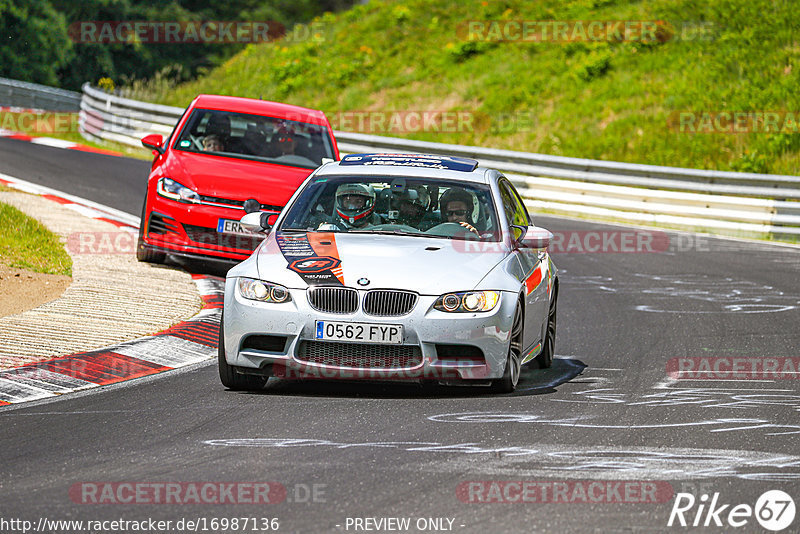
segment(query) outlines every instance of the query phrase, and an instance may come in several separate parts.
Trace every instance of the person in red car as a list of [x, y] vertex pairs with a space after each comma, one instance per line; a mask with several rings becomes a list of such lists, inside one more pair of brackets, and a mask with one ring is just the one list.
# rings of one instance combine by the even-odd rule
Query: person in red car
[[219, 135], [212, 134], [206, 136], [203, 140], [203, 148], [205, 151], [218, 152], [224, 151], [224, 146], [222, 140]]
[[297, 143], [294, 130], [285, 125], [281, 125], [276, 133], [276, 144], [279, 155], [294, 155]]

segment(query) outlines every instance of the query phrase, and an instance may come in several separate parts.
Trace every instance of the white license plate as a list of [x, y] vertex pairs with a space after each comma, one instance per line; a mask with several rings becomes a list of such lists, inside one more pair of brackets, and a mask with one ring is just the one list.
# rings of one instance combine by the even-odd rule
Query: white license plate
[[359, 323], [326, 321], [316, 321], [316, 339], [323, 340], [331, 340], [383, 344], [401, 344], [403, 337], [403, 325]]
[[218, 220], [217, 231], [218, 233], [239, 235], [254, 236], [254, 234], [245, 230], [241, 225], [241, 224], [238, 220], [220, 219]]

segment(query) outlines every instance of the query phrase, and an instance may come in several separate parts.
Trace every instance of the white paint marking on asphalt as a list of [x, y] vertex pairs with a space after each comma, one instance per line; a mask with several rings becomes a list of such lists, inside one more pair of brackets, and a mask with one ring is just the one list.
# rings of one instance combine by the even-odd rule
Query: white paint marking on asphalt
[[[195, 315], [186, 321], [197, 321], [212, 318], [210, 319], [216, 318], [219, 323], [219, 317], [221, 314], [221, 308], [203, 308]], [[205, 295], [203, 292], [201, 295]]]
[[23, 384], [18, 381], [0, 378], [0, 399], [9, 402], [16, 402], [39, 399], [49, 397], [55, 395], [55, 393], [38, 388]]
[[95, 219], [106, 216], [98, 210], [78, 204], [64, 204], [64, 207], [73, 211], [75, 211], [82, 215]]
[[448, 444], [433, 442], [339, 442], [322, 439], [298, 438], [227, 438], [201, 441], [206, 445], [218, 447], [304, 448], [317, 451], [330, 461], [330, 450], [371, 449], [395, 451], [439, 453], [440, 459], [427, 460], [426, 468], [442, 472], [514, 476], [554, 476], [553, 472], [570, 479], [585, 478], [590, 471], [592, 479], [609, 479], [642, 480], [648, 478], [667, 480], [682, 480], [713, 477], [731, 477], [762, 480], [800, 480], [800, 457], [781, 455], [761, 451], [642, 447], [626, 449], [617, 447], [537, 444], [536, 448], [512, 446], [495, 447], [474, 442]]
[[68, 141], [54, 138], [40, 137], [35, 137], [29, 141], [34, 144], [49, 146], [59, 148], [71, 148], [77, 145], [75, 142]]
[[202, 279], [195, 279], [195, 283], [196, 283], [201, 294], [206, 295], [224, 295], [224, 281], [207, 278]]
[[71, 377], [67, 375], [33, 367], [23, 367], [2, 373], [3, 378], [13, 381], [19, 381], [39, 388], [57, 392], [66, 392], [81, 388], [94, 386], [94, 383]]
[[[783, 435], [800, 434], [800, 425], [778, 424], [763, 419], [745, 418], [723, 418], [675, 423], [631, 424], [626, 425], [582, 422], [590, 417], [578, 417], [562, 419], [548, 419], [541, 415], [528, 413], [463, 412], [439, 414], [427, 417], [430, 421], [446, 423], [528, 423], [559, 427], [582, 428], [602, 430], [642, 430], [705, 427], [710, 431], [746, 430], [758, 428], [771, 428], [777, 431], [766, 435]], [[722, 429], [710, 429], [714, 426], [726, 427]]]
[[216, 353], [216, 349], [187, 340], [171, 336], [158, 336], [130, 342], [114, 348], [115, 353], [143, 360], [160, 365], [174, 368], [188, 365], [212, 358]]
[[[712, 392], [719, 391], [714, 388], [681, 387], [673, 387], [679, 381], [671, 378], [668, 378], [653, 385], [653, 389], [663, 390], [664, 389], [674, 391], [705, 392], [705, 391]], [[766, 391], [762, 388], [725, 388], [727, 389], [731, 389], [735, 391], [754, 391], [761, 392]], [[793, 392], [796, 390], [790, 389], [775, 389], [771, 388], [767, 391], [788, 392]], [[704, 383], [708, 384], [710, 382], [706, 380]], [[685, 382], [682, 379], [680, 382]]]
[[[746, 383], [761, 382], [776, 383], [776, 380], [766, 379], [714, 379], [712, 380], [708, 379], [704, 379], [696, 378], [698, 379], [688, 378], [681, 378], [680, 380], [684, 382], [690, 382], [699, 381], [704, 383], [708, 383], [709, 381], [718, 382], [748, 382]], [[784, 374], [790, 374], [789, 372]]]

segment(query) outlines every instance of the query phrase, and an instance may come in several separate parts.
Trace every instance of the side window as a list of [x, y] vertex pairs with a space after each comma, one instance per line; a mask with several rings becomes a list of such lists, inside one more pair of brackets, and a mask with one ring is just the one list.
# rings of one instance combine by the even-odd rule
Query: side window
[[189, 110], [188, 106], [182, 113], [175, 124], [170, 134], [164, 141], [163, 147], [169, 146], [170, 141], [174, 136], [176, 132], [178, 126], [183, 119], [186, 114]]
[[[505, 214], [509, 225], [526, 226], [530, 224], [528, 214], [518, 195], [511, 185], [505, 180], [501, 180], [499, 184], [500, 192]], [[516, 229], [514, 231], [515, 240], [519, 238], [522, 233]]]
[[522, 226], [527, 226], [531, 225], [531, 219], [524, 204], [524, 203], [519, 194], [511, 183], [506, 183], [507, 187], [509, 188], [513, 198], [516, 205], [516, 214], [517, 220], [524, 221], [519, 224]]

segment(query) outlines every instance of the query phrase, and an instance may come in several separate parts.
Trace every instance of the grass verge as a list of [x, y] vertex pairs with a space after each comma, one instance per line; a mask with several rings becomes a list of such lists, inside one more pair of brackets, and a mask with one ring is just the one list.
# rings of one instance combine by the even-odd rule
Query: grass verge
[[[337, 14], [327, 14], [310, 23], [298, 38], [250, 46], [202, 78], [173, 88], [159, 100], [168, 105], [185, 106], [199, 93], [226, 94], [280, 101], [323, 110], [338, 129], [418, 139], [605, 160], [708, 169], [797, 175], [800, 165], [800, 52], [796, 4], [782, 0], [658, 0], [646, 1], [600, 0], [483, 1], [407, 0], [400, 2], [373, 0]], [[528, 40], [478, 32], [477, 37], [467, 32], [471, 21], [488, 28], [529, 21], [663, 21], [656, 39], [623, 39], [614, 34], [595, 40]], [[781, 129], [763, 127], [751, 132], [733, 133], [705, 128], [703, 117], [725, 112], [782, 113]], [[423, 121], [403, 122], [404, 113], [423, 111], [466, 112], [466, 119], [448, 128], [418, 128]], [[681, 127], [684, 112], [692, 121]]]
[[26, 215], [14, 207], [4, 203], [0, 202], [0, 258], [0, 262], [14, 268], [26, 269], [41, 273], [72, 276], [72, 262], [58, 236], [36, 220]]

